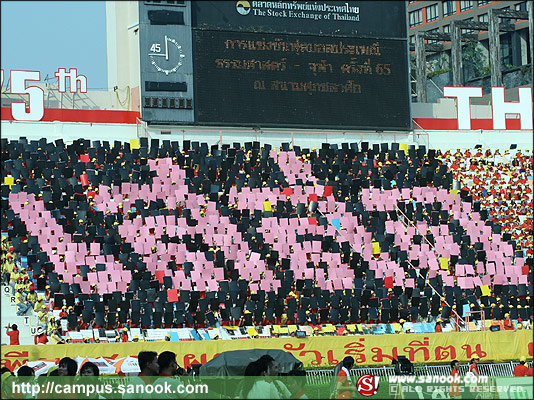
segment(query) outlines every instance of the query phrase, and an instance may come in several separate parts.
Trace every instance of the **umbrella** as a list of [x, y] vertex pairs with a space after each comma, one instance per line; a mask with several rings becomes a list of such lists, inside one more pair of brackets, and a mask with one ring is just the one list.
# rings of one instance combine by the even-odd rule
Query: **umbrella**
[[280, 373], [287, 373], [294, 369], [302, 369], [304, 364], [291, 354], [279, 349], [252, 349], [248, 350], [243, 350], [227, 351], [220, 354], [205, 364], [200, 367], [200, 376], [243, 376], [246, 368], [249, 363], [257, 360], [262, 356], [267, 354], [273, 357], [277, 362]]
[[127, 375], [135, 375], [141, 372], [139, 367], [137, 358], [130, 356], [117, 359], [113, 364], [116, 374]]
[[74, 360], [77, 364], [78, 367], [77, 372], [79, 374], [81, 367], [83, 363], [87, 362], [88, 358], [87, 357], [83, 357], [79, 356], [74, 359]]
[[246, 368], [250, 362], [258, 360], [262, 355], [269, 355], [276, 360], [280, 373], [287, 373], [294, 369], [303, 369], [303, 363], [291, 354], [279, 349], [252, 349], [248, 350], [243, 350], [227, 351], [220, 354], [205, 364], [200, 367], [199, 376], [228, 376], [237, 378], [225, 378], [220, 386], [220, 394], [232, 398], [241, 395], [243, 382], [241, 377], [243, 376]]
[[43, 360], [29, 361], [25, 364], [33, 369], [35, 373], [35, 376], [46, 375], [46, 374], [52, 367], [56, 367], [57, 365], [55, 360], [45, 359], [41, 359]]

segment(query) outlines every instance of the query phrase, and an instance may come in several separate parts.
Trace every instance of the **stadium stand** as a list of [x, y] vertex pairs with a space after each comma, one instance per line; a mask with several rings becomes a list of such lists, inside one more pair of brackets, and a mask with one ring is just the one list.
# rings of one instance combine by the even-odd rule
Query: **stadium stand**
[[523, 257], [532, 257], [534, 253], [532, 215], [533, 206], [532, 181], [533, 158], [528, 148], [522, 154], [521, 149], [513, 150], [505, 150], [502, 155], [497, 148], [494, 153], [488, 149], [483, 153], [480, 148], [473, 154], [468, 150], [457, 153], [452, 157], [449, 150], [443, 154], [438, 150], [438, 157], [446, 161], [449, 166], [453, 171], [453, 178], [458, 181], [463, 189], [471, 192], [475, 202], [479, 202], [482, 209], [486, 209], [489, 219], [500, 224], [505, 232], [515, 241], [514, 250], [518, 252], [523, 252]]
[[[399, 144], [324, 144], [318, 149], [304, 149], [284, 143], [279, 151], [258, 142], [208, 147], [207, 143], [140, 140], [140, 149], [131, 149], [129, 143], [81, 140], [70, 143], [2, 139], [2, 262], [4, 280], [17, 294], [20, 314], [36, 312], [39, 324], [52, 332], [54, 322], [73, 341], [119, 341], [124, 328], [128, 342], [137, 336], [145, 340], [162, 340], [169, 331], [172, 340], [212, 340], [216, 334], [223, 339], [296, 335], [296, 331], [326, 335], [362, 333], [434, 332], [436, 319], [445, 321], [443, 330], [487, 329], [489, 320], [500, 321], [503, 329], [532, 326], [532, 192], [527, 191], [533, 156], [520, 153], [500, 159], [497, 155], [441, 152], [411, 145], [401, 149]], [[480, 180], [502, 179], [494, 194]], [[453, 190], [455, 180], [461, 181], [461, 190]]]

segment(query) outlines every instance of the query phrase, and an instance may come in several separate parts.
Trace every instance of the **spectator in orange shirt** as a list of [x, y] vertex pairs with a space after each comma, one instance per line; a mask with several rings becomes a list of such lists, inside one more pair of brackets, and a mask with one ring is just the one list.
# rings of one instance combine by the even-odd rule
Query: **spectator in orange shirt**
[[43, 328], [42, 326], [38, 327], [36, 335], [34, 337], [34, 342], [36, 345], [39, 344], [47, 344], [48, 340], [46, 332]]
[[[452, 381], [450, 387], [450, 391], [449, 393], [451, 398], [460, 398], [461, 394], [460, 389], [458, 383], [453, 380], [453, 383]], [[452, 369], [450, 376], [454, 377], [453, 378], [453, 379], [460, 376], [459, 371], [459, 365], [460, 365], [458, 360], [452, 360], [450, 364]]]
[[526, 376], [528, 369], [529, 368], [525, 365], [526, 359], [526, 357], [522, 356], [518, 365], [516, 365], [513, 371], [513, 375], [516, 377], [521, 377]]
[[516, 328], [511, 319], [509, 313], [506, 313], [505, 315], [505, 319], [503, 323], [504, 329], [507, 330], [512, 330], [516, 331]]
[[350, 370], [354, 364], [354, 357], [348, 356], [343, 359], [341, 368], [336, 378], [336, 399], [350, 399], [352, 396], [352, 392], [355, 392], [357, 390], [355, 386], [351, 385], [350, 380]]
[[10, 345], [20, 345], [19, 338], [19, 333], [17, 325], [15, 324], [12, 325], [8, 324], [5, 328], [6, 328], [6, 333], [10, 338]]
[[476, 376], [479, 377], [480, 375], [478, 368], [478, 366], [479, 358], [475, 357], [471, 359], [471, 362], [469, 370], [471, 372]]
[[64, 319], [64, 318], [66, 319], [68, 314], [66, 310], [67, 310], [67, 307], [66, 306], [62, 306], [62, 309], [60, 313], [59, 312], [59, 317], [60, 319]]

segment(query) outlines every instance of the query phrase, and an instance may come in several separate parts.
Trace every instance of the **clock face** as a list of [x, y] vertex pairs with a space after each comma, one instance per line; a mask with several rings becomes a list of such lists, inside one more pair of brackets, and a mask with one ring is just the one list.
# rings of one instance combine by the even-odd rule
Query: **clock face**
[[164, 43], [153, 43], [150, 48], [150, 52], [148, 54], [152, 64], [156, 70], [165, 74], [168, 75], [177, 71], [180, 66], [182, 66], [185, 55], [182, 50], [182, 46], [173, 38], [165, 36]]

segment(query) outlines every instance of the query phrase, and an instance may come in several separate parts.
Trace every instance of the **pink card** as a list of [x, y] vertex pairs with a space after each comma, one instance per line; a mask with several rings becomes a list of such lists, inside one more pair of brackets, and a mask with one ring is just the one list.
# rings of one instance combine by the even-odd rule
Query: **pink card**
[[[445, 286], [453, 287], [454, 285], [454, 277], [452, 276], [442, 276], [442, 279]], [[444, 270], [443, 272], [445, 272]]]
[[494, 275], [496, 271], [495, 266], [496, 265], [492, 262], [488, 262], [486, 265], [486, 272], [490, 275]]
[[191, 290], [191, 281], [190, 279], [186, 279], [182, 282], [182, 285], [181, 289], [184, 290]]
[[476, 268], [477, 274], [484, 274], [485, 272], [484, 262], [480, 261], [477, 264], [477, 270]]
[[213, 280], [214, 279], [209, 279], [208, 281], [207, 279], [208, 290], [212, 292], [217, 292], [218, 290], [218, 286], [217, 281]]

